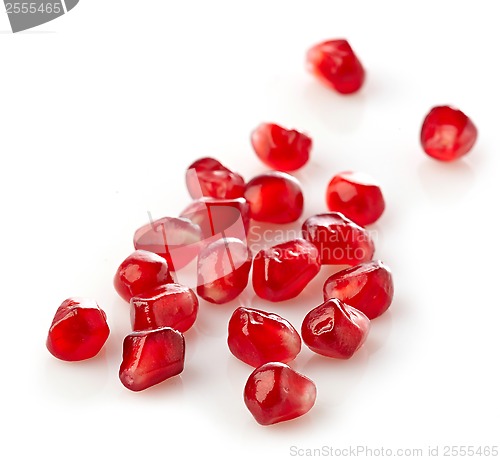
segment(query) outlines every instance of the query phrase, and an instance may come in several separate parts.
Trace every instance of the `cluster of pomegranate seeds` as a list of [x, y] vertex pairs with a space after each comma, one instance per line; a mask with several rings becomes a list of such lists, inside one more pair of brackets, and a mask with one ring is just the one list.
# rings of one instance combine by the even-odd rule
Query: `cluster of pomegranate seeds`
[[312, 140], [309, 136], [294, 129], [289, 130], [273, 123], [263, 123], [254, 130], [251, 136], [251, 142], [256, 154], [261, 161], [268, 166], [274, 169], [284, 171], [294, 171], [299, 169], [308, 162], [312, 145]]
[[353, 222], [340, 213], [333, 212], [312, 216], [306, 220], [302, 226], [302, 233], [303, 237], [312, 243], [318, 250], [321, 264], [326, 265], [354, 265], [371, 260], [375, 251], [374, 243], [368, 231]]
[[192, 198], [210, 197], [218, 199], [231, 199], [243, 196], [245, 185], [244, 179], [238, 174], [233, 172], [221, 164], [218, 160], [209, 157], [199, 159], [189, 166], [186, 173], [186, 182], [187, 188]]
[[324, 303], [310, 311], [306, 316], [302, 324], [301, 332], [304, 342], [310, 349], [319, 354], [333, 358], [344, 359], [348, 359], [362, 346], [366, 339], [370, 326], [370, 321], [363, 313], [347, 304], [337, 299], [329, 299]]
[[341, 271], [329, 277], [325, 282], [323, 289], [324, 297], [325, 301], [334, 298], [338, 299], [359, 310], [367, 316], [370, 320], [378, 317], [388, 309], [393, 299], [394, 289], [392, 275], [391, 271], [387, 265], [380, 261], [371, 261]]
[[342, 94], [349, 94], [358, 91], [363, 85], [365, 78], [365, 70], [346, 39], [337, 39], [335, 40], [328, 40], [311, 47], [307, 54], [307, 66], [309, 71], [315, 76], [326, 86]]
[[363, 173], [343, 172], [334, 176], [327, 187], [326, 199], [328, 210], [342, 213], [351, 220], [362, 226], [372, 224], [380, 218], [384, 211], [385, 207], [385, 203], [380, 186], [369, 176]]
[[[236, 308], [229, 319], [227, 343], [231, 354], [254, 368], [244, 388], [244, 403], [259, 424], [268, 425], [296, 418], [308, 412], [316, 401], [316, 387], [313, 381], [287, 366], [301, 351], [302, 341], [314, 352], [331, 358], [348, 359], [365, 344], [371, 321], [385, 313], [392, 303], [394, 289], [391, 271], [383, 262], [373, 259], [375, 246], [370, 234], [364, 227], [377, 221], [384, 212], [385, 202], [379, 185], [367, 175], [344, 171], [335, 175], [326, 188], [326, 204], [329, 211], [308, 217], [301, 225], [301, 236], [252, 253], [246, 238], [250, 229], [256, 230], [255, 222], [289, 224], [297, 221], [303, 213], [304, 199], [299, 180], [283, 171], [295, 171], [308, 163], [313, 143], [311, 137], [294, 129], [289, 130], [274, 123], [263, 123], [251, 133], [251, 143], [258, 158], [267, 166], [277, 170], [258, 175], [248, 182], [213, 158], [201, 158], [189, 166], [186, 173], [187, 189], [194, 201], [178, 217], [165, 217], [151, 222], [136, 230], [133, 240], [135, 251], [120, 264], [114, 278], [115, 291], [129, 304], [133, 332], [125, 337], [119, 379], [128, 390], [141, 391], [181, 373], [184, 369], [185, 341], [183, 334], [195, 324], [199, 307], [198, 297], [192, 289], [175, 282], [178, 272], [197, 257], [197, 295], [211, 303], [224, 304], [238, 298], [247, 287], [252, 266], [252, 284], [256, 295], [270, 302], [286, 301], [298, 296], [319, 273], [322, 265], [351, 266], [328, 276], [323, 287], [324, 303], [310, 310], [303, 319], [300, 335], [290, 322], [277, 314], [242, 306]], [[93, 299], [69, 298], [58, 308], [48, 334], [47, 347], [54, 356], [62, 360], [75, 361], [93, 358], [101, 349], [110, 335], [105, 314]], [[434, 107], [423, 121], [420, 143], [427, 154], [441, 161], [455, 160], [470, 151], [477, 139], [477, 128], [463, 112], [448, 106]], [[365, 71], [346, 39], [336, 39], [316, 44], [307, 53], [308, 69], [325, 85], [343, 95], [358, 91], [364, 83]]]
[[241, 294], [246, 287], [248, 283], [249, 274], [252, 263], [252, 256], [246, 244], [241, 240], [234, 238], [222, 238], [206, 246], [200, 253], [198, 258], [197, 275], [197, 292], [200, 297], [212, 303], [219, 304], [227, 303], [236, 298]]
[[119, 372], [119, 377], [124, 386], [133, 391], [140, 391], [162, 382], [182, 372], [184, 367], [185, 351], [185, 343], [183, 335], [179, 332], [169, 327], [165, 327], [152, 330], [134, 332], [125, 337], [123, 344], [123, 358]]
[[191, 328], [195, 321], [197, 316], [199, 303], [195, 294], [189, 287], [174, 283], [159, 286], [151, 290], [146, 291], [130, 300], [131, 310], [131, 318], [132, 330], [137, 331], [160, 328], [163, 327], [170, 327], [182, 332], [184, 332]]
[[295, 222], [302, 215], [304, 204], [304, 198], [299, 181], [291, 175], [281, 172], [273, 171], [258, 176], [249, 181], [245, 189], [244, 197], [248, 202], [250, 209], [250, 217], [256, 221], [280, 224]]
[[276, 314], [250, 308], [238, 307], [233, 313], [228, 325], [228, 346], [233, 355], [242, 361], [252, 366], [257, 367], [272, 361], [287, 363], [295, 359], [301, 349], [301, 338], [295, 329], [287, 320]]
[[421, 131], [421, 143], [424, 150], [428, 155], [438, 160], [445, 161], [453, 161], [467, 154], [473, 147], [477, 139], [478, 132], [476, 127], [469, 117], [459, 110], [449, 106], [439, 106], [433, 108], [426, 117], [423, 123]]
[[314, 277], [319, 273], [321, 266], [318, 250], [315, 245], [301, 238], [297, 238], [260, 251], [255, 257], [254, 262], [252, 283], [256, 294], [263, 299], [275, 302], [287, 300], [298, 296]]
[[57, 310], [49, 330], [48, 336], [46, 344], [48, 349], [55, 357], [65, 361], [76, 361], [85, 360], [96, 356], [106, 342], [110, 332], [106, 319], [106, 315], [92, 299], [75, 297], [65, 300]]

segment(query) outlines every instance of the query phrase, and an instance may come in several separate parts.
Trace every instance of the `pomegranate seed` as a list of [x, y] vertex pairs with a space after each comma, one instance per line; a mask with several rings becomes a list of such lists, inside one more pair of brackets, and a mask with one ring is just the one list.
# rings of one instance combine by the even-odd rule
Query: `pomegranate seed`
[[304, 342], [312, 351], [325, 356], [342, 359], [348, 359], [362, 346], [366, 339], [370, 326], [370, 321], [364, 314], [352, 307], [337, 299], [329, 299], [324, 303], [309, 312], [306, 316], [302, 324], [302, 338]]
[[190, 165], [186, 173], [186, 184], [191, 197], [197, 199], [205, 196], [220, 199], [229, 199], [241, 197], [243, 196], [245, 185], [244, 179], [238, 174], [233, 172], [224, 166], [218, 161], [212, 158], [201, 158]]
[[323, 290], [325, 300], [332, 298], [336, 298], [350, 305], [363, 313], [371, 320], [383, 314], [389, 307], [393, 298], [394, 290], [392, 276], [390, 269], [382, 261], [373, 261], [343, 270], [331, 276], [326, 280]]
[[252, 256], [246, 244], [235, 238], [224, 238], [216, 241], [205, 247], [199, 254], [197, 274], [198, 274], [197, 291], [199, 296], [208, 301], [217, 304], [221, 304], [226, 303], [236, 298], [244, 290], [248, 283], [249, 272], [252, 264]]
[[247, 407], [257, 422], [262, 425], [269, 425], [293, 419], [305, 414], [313, 407], [316, 399], [316, 386], [310, 379], [292, 369], [284, 363], [275, 362], [266, 364], [254, 370], [246, 383], [244, 391], [244, 400]]
[[250, 217], [257, 221], [275, 223], [288, 223], [296, 221], [302, 215], [304, 198], [301, 190], [300, 183], [292, 176], [285, 173], [273, 171], [260, 175], [252, 179], [246, 186], [245, 197], [249, 204], [250, 208]]
[[184, 337], [180, 332], [168, 327], [151, 330], [134, 332], [125, 337], [123, 344], [123, 359], [119, 372], [119, 377], [124, 386], [133, 391], [140, 391], [162, 382], [169, 378], [182, 373], [184, 366], [185, 348]]
[[340, 93], [345, 94], [353, 93], [359, 90], [364, 83], [365, 73], [363, 67], [348, 42], [344, 39], [324, 41], [312, 47], [307, 54], [307, 62], [308, 70], [320, 80], [326, 86]]
[[260, 160], [270, 167], [274, 169], [285, 171], [293, 171], [298, 169], [305, 165], [309, 159], [310, 152], [312, 148], [312, 141], [310, 137], [296, 130], [288, 130], [276, 124], [267, 123], [263, 123], [254, 130], [251, 136], [252, 145], [256, 153]]
[[103, 346], [107, 339], [110, 332], [106, 320], [106, 314], [99, 307], [93, 299], [74, 297], [64, 301], [57, 310], [49, 330], [46, 346], [52, 355], [59, 359], [66, 361], [78, 361], [88, 359], [96, 356]]
[[286, 363], [291, 361], [299, 354], [301, 347], [301, 340], [299, 334], [289, 322], [277, 314], [265, 312], [261, 310], [239, 307], [232, 314], [228, 327], [228, 346], [233, 355], [242, 361], [252, 366], [257, 367], [272, 361]]
[[136, 231], [134, 237], [134, 248], [153, 252], [166, 259], [167, 263], [171, 270], [178, 270], [182, 268], [197, 256], [199, 249], [199, 243], [202, 237], [200, 228], [187, 219], [170, 217], [164, 217], [143, 226]]
[[328, 185], [326, 197], [327, 205], [329, 210], [339, 212], [359, 225], [363, 226], [371, 224], [378, 220], [384, 211], [385, 207], [384, 199], [380, 188], [371, 177], [361, 173], [345, 172], [335, 175]]
[[248, 231], [249, 225], [249, 207], [246, 201], [242, 198], [223, 200], [219, 200], [205, 198], [192, 202], [181, 214], [181, 216], [188, 219], [201, 228], [202, 235], [205, 240], [210, 239], [214, 236], [220, 234], [227, 237], [233, 237], [244, 240]]
[[124, 260], [117, 270], [114, 279], [114, 285], [117, 292], [123, 299], [129, 302], [131, 298], [160, 285], [173, 282], [166, 260], [154, 253], [147, 251], [137, 250]]
[[421, 143], [424, 150], [428, 155], [438, 160], [445, 161], [452, 161], [461, 157], [470, 151], [477, 140], [478, 132], [476, 127], [469, 117], [459, 110], [448, 106], [439, 106], [433, 108], [428, 114], [424, 120], [421, 132]]
[[179, 331], [184, 332], [191, 328], [195, 321], [198, 310], [198, 300], [194, 292], [187, 287], [179, 284], [169, 283], [155, 288], [131, 299], [131, 323], [134, 331], [153, 329], [164, 327], [170, 327]]
[[330, 213], [318, 214], [307, 219], [302, 226], [302, 233], [305, 238], [310, 241], [317, 247], [322, 264], [333, 265], [354, 265], [371, 260], [375, 251], [374, 244], [368, 232], [363, 228], [353, 222], [340, 213], [334, 212]]
[[296, 297], [320, 271], [320, 260], [317, 248], [311, 243], [303, 239], [298, 238], [260, 251], [254, 259], [253, 277], [252, 279], [255, 292], [259, 297], [274, 302], [286, 300]]

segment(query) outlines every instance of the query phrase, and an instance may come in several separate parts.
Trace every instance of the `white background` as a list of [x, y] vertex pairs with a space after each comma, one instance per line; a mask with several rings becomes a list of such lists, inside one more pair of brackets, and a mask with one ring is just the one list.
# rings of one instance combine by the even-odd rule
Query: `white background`
[[[493, 2], [423, 1], [415, 2], [379, 1], [175, 1], [82, 0], [74, 10], [58, 20], [22, 34], [10, 34], [6, 15], [1, 14], [0, 181], [1, 211], [1, 417], [8, 426], [2, 429], [0, 448], [10, 458], [134, 458], [204, 458], [211, 452], [222, 458], [289, 458], [290, 446], [304, 448], [364, 446], [385, 448], [499, 444], [499, 362], [498, 239], [499, 115], [498, 19]], [[318, 400], [312, 411], [301, 419], [268, 428], [257, 425], [243, 404], [242, 391], [251, 369], [231, 356], [225, 342], [228, 317], [237, 303], [217, 307], [202, 302], [198, 323], [187, 334], [186, 368], [182, 376], [138, 394], [126, 390], [117, 378], [123, 337], [129, 332], [128, 306], [113, 291], [112, 278], [117, 265], [132, 251], [132, 232], [152, 216], [177, 215], [190, 200], [184, 186], [184, 168], [196, 158], [210, 154], [248, 178], [266, 169], [253, 154], [248, 141], [250, 131], [261, 121], [274, 121], [309, 132], [316, 142], [311, 162], [297, 174], [306, 192], [306, 216], [325, 210], [324, 189], [332, 175], [346, 169], [368, 172], [382, 183], [388, 210], [372, 229], [377, 233], [377, 255], [392, 267], [397, 288], [393, 305], [386, 315], [374, 321], [368, 344], [348, 362], [318, 357], [305, 348], [293, 366], [317, 382]], [[112, 335], [98, 358], [80, 363], [58, 362], [45, 348], [46, 333], [56, 309], [65, 298], [77, 295], [95, 297], [108, 315]], [[462, 108], [478, 126], [480, 138], [472, 154], [456, 164], [440, 164], [422, 154], [418, 140], [421, 121], [431, 106], [450, 103]], [[303, 70], [306, 48], [326, 38], [347, 37], [368, 71], [367, 82], [360, 94], [343, 98], [320, 86]], [[321, 288], [332, 267], [325, 269], [297, 300], [274, 305], [255, 298], [250, 286], [239, 302], [283, 314], [298, 328], [305, 313], [321, 302]]]

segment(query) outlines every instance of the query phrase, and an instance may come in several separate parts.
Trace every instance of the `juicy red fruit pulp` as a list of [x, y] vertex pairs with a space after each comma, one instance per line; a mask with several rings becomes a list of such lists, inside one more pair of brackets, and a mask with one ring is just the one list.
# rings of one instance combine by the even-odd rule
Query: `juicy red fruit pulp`
[[182, 372], [184, 367], [185, 349], [184, 338], [181, 333], [171, 328], [166, 327], [153, 330], [134, 332], [125, 338], [123, 344], [123, 358], [119, 372], [119, 378], [125, 387], [133, 391], [140, 391], [162, 382]]
[[227, 303], [240, 295], [247, 285], [250, 270], [252, 262], [252, 256], [246, 244], [240, 240], [235, 238], [222, 238], [206, 246], [200, 253], [198, 258], [197, 273], [197, 292], [200, 297], [212, 303], [219, 304]]
[[391, 305], [394, 293], [394, 289], [391, 271], [387, 265], [380, 261], [371, 261], [338, 272], [327, 279], [324, 285], [323, 291], [325, 301], [332, 298], [336, 298], [350, 305], [363, 313], [371, 320], [383, 314]]
[[199, 226], [184, 218], [165, 217], [147, 224], [137, 230], [134, 235], [134, 248], [153, 252], [166, 259], [168, 265], [171, 270], [178, 270], [182, 268], [195, 258], [199, 250], [199, 244], [202, 239], [202, 234]]
[[148, 251], [138, 250], [134, 252], [121, 263], [114, 277], [114, 286], [119, 295], [128, 302], [133, 297], [160, 285], [173, 282], [166, 260], [162, 257]]
[[169, 283], [155, 288], [131, 299], [131, 323], [134, 331], [142, 330], [155, 329], [162, 327], [170, 327], [183, 333], [192, 327], [196, 319], [198, 311], [198, 300], [194, 292], [189, 287], [174, 283]]
[[374, 254], [375, 248], [373, 241], [368, 231], [353, 222], [340, 213], [333, 212], [312, 216], [305, 221], [302, 227], [302, 231], [303, 237], [314, 244], [318, 248], [320, 259], [322, 264], [331, 265], [355, 265], [372, 259]]
[[99, 307], [95, 301], [91, 299], [74, 297], [64, 301], [58, 309], [50, 327], [46, 344], [48, 349], [53, 356], [62, 360], [69, 361], [78, 361], [88, 359], [94, 357], [101, 350], [109, 335], [110, 331], [106, 321], [106, 315]]
[[294, 222], [301, 216], [304, 204], [304, 199], [300, 184], [297, 179], [288, 174], [274, 171], [260, 175], [255, 177], [247, 184], [244, 196], [248, 203], [250, 208], [250, 217], [257, 221], [281, 224]]
[[189, 166], [186, 172], [186, 182], [188, 190], [192, 198], [210, 197], [218, 199], [231, 199], [241, 197], [244, 192], [245, 183], [243, 178], [239, 174], [235, 173], [224, 166], [217, 160], [207, 157], [198, 160]]
[[441, 161], [453, 161], [467, 154], [472, 148], [477, 140], [478, 132], [476, 127], [469, 117], [459, 110], [449, 106], [439, 106], [433, 108], [426, 117], [423, 123], [421, 131], [421, 144], [425, 152], [430, 156]]
[[313, 351], [324, 356], [341, 359], [348, 359], [362, 346], [366, 339], [370, 326], [370, 321], [364, 314], [350, 306], [337, 299], [330, 299], [321, 305], [310, 311], [303, 320], [301, 331], [304, 343]]
[[260, 298], [275, 302], [291, 299], [297, 296], [319, 272], [321, 267], [318, 250], [311, 242], [298, 238], [260, 251], [255, 257], [252, 278], [254, 291]]
[[261, 161], [270, 167], [274, 169], [285, 171], [294, 171], [305, 165], [309, 159], [310, 152], [312, 147], [312, 141], [310, 137], [305, 134], [293, 129], [286, 129], [276, 124], [268, 123], [263, 123], [254, 130], [251, 136], [251, 142], [255, 152]]
[[326, 199], [328, 210], [342, 213], [347, 217], [361, 226], [365, 226], [374, 223], [380, 218], [384, 211], [385, 207], [385, 202], [380, 187], [370, 176], [361, 173], [343, 172], [334, 176], [327, 187]]
[[293, 419], [305, 414], [313, 407], [316, 399], [316, 386], [311, 380], [282, 363], [267, 363], [255, 370], [250, 376], [245, 386], [244, 393], [244, 400], [247, 407], [258, 423], [262, 425], [269, 425]]
[[309, 71], [314, 75], [326, 86], [342, 94], [348, 94], [353, 93], [359, 90], [363, 84], [365, 79], [365, 72], [362, 65], [347, 41], [343, 39], [329, 40], [318, 44], [309, 49], [307, 56], [307, 66]]
[[294, 327], [286, 320], [279, 315], [245, 307], [239, 307], [233, 313], [228, 325], [228, 346], [233, 355], [242, 361], [252, 366], [257, 367], [269, 362], [280, 362], [287, 363], [293, 360], [301, 350], [301, 339]]

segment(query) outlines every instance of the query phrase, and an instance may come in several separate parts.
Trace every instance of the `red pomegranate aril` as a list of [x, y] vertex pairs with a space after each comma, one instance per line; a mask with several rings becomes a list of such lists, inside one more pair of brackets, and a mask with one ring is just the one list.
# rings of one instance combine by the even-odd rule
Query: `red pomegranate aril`
[[388, 309], [392, 302], [394, 291], [393, 281], [391, 271], [387, 265], [380, 261], [371, 261], [338, 272], [327, 279], [324, 285], [323, 291], [325, 300], [336, 298], [350, 305], [363, 313], [371, 320], [381, 315]]
[[346, 172], [337, 174], [333, 177], [328, 186], [326, 196], [327, 205], [329, 210], [342, 213], [348, 218], [361, 226], [369, 225], [377, 221], [383, 213], [385, 208], [385, 202], [379, 185], [369, 176], [362, 173]]
[[196, 257], [199, 251], [199, 244], [202, 239], [201, 229], [186, 218], [165, 217], [147, 224], [137, 230], [134, 236], [134, 248], [153, 252], [166, 259], [168, 265], [171, 270], [179, 270], [185, 266]]
[[238, 174], [233, 172], [221, 164], [219, 161], [212, 158], [206, 157], [196, 161], [188, 167], [186, 174], [186, 182], [188, 190], [192, 198], [198, 199], [202, 197], [210, 197], [220, 199], [228, 199], [237, 198], [243, 196], [245, 185], [244, 179]]
[[207, 198], [203, 198], [193, 202], [181, 213], [181, 217], [189, 219], [194, 224], [199, 225], [204, 240], [213, 240], [213, 237], [222, 234], [226, 237], [232, 237], [245, 240], [249, 227], [249, 207], [247, 202], [242, 198], [219, 200]]
[[320, 271], [320, 260], [317, 248], [308, 241], [298, 238], [260, 251], [255, 257], [252, 280], [255, 293], [261, 298], [275, 302], [286, 300], [296, 297]]
[[251, 136], [251, 142], [254, 150], [261, 161], [271, 168], [283, 171], [294, 171], [305, 165], [309, 159], [311, 148], [312, 150], [312, 140], [309, 136], [294, 129], [287, 129], [276, 124], [268, 123], [263, 123], [254, 130]]
[[88, 359], [97, 355], [105, 343], [109, 335], [110, 331], [106, 321], [106, 314], [99, 307], [95, 301], [87, 298], [74, 297], [66, 299], [57, 310], [49, 330], [46, 346], [52, 355], [59, 359], [66, 361], [78, 361]]
[[119, 377], [123, 385], [131, 391], [140, 391], [162, 382], [182, 372], [184, 367], [185, 349], [184, 337], [181, 333], [168, 327], [151, 330], [134, 332], [125, 337], [123, 344], [123, 358], [119, 372]]
[[174, 283], [170, 283], [155, 288], [131, 299], [131, 323], [134, 331], [154, 329], [165, 327], [170, 327], [179, 331], [184, 332], [191, 328], [195, 321], [197, 316], [199, 303], [195, 294], [189, 287]]
[[302, 227], [302, 233], [305, 238], [316, 246], [319, 252], [320, 259], [322, 264], [331, 265], [357, 265], [363, 262], [370, 261], [373, 257], [375, 249], [373, 241], [368, 231], [353, 222], [340, 213], [332, 212], [312, 216], [305, 221]]
[[349, 44], [345, 39], [338, 39], [325, 41], [314, 46], [307, 52], [307, 66], [309, 71], [314, 75], [326, 86], [342, 94], [349, 94], [358, 91], [363, 85], [365, 78], [365, 70]]
[[319, 354], [329, 357], [341, 359], [348, 359], [363, 345], [365, 341], [370, 328], [370, 321], [364, 314], [347, 304], [337, 299], [329, 299], [324, 303], [309, 312], [304, 319], [301, 330], [303, 341], [311, 350]]
[[269, 362], [280, 362], [287, 363], [295, 359], [301, 348], [301, 339], [294, 327], [285, 319], [278, 315], [251, 308], [239, 307], [233, 312], [228, 325], [228, 345], [232, 354], [242, 361], [252, 366], [257, 367]]
[[247, 184], [244, 197], [249, 204], [250, 210], [250, 217], [257, 221], [282, 224], [296, 221], [301, 215], [303, 211], [304, 201], [303, 195], [299, 181], [290, 175], [282, 172], [273, 171], [255, 177]]
[[423, 123], [421, 131], [421, 144], [425, 152], [430, 156], [441, 161], [453, 161], [467, 154], [472, 148], [477, 140], [478, 132], [476, 127], [469, 117], [459, 110], [449, 106], [439, 106], [433, 108], [426, 117]]
[[315, 384], [308, 378], [292, 369], [288, 365], [278, 362], [265, 364], [254, 370], [247, 381], [244, 391], [244, 401], [247, 407], [257, 422], [262, 425], [269, 425], [294, 419], [307, 413], [314, 405], [317, 393]]
[[238, 297], [248, 284], [248, 279], [252, 261], [252, 256], [246, 244], [240, 240], [235, 238], [222, 238], [206, 246], [200, 253], [198, 258], [197, 277], [197, 292], [199, 296], [211, 303], [220, 304], [226, 303]]
[[118, 294], [125, 300], [129, 302], [131, 298], [160, 285], [173, 282], [166, 259], [150, 251], [137, 250], [125, 259], [120, 265], [114, 277], [114, 287]]

